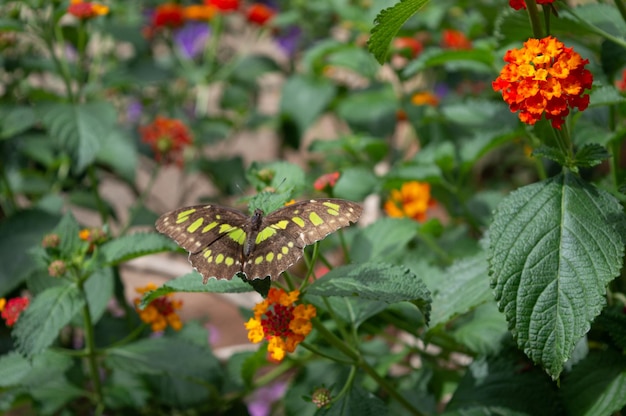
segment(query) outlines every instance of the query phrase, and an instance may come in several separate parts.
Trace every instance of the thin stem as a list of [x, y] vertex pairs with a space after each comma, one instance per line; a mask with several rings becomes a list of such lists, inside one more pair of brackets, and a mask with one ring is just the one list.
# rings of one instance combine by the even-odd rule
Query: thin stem
[[[69, 68], [65, 59], [59, 59], [54, 50], [54, 45], [49, 37], [44, 34], [42, 36], [45, 44], [48, 48], [53, 61], [57, 67], [58, 71], [62, 78], [65, 85], [68, 98], [70, 102], [75, 103], [76, 99], [72, 90], [70, 73]], [[58, 44], [62, 45], [64, 44], [64, 40], [60, 25], [57, 24], [53, 29], [54, 34]]]
[[91, 375], [97, 408], [102, 410], [103, 406], [103, 401], [102, 388], [97, 360], [97, 353], [95, 343], [95, 338], [91, 315], [84, 285], [85, 280], [79, 280], [78, 287], [85, 302], [82, 312], [85, 332], [85, 349], [87, 356], [86, 358], [88, 363]]
[[17, 210], [17, 205], [13, 191], [5, 170], [4, 165], [0, 159], [0, 182], [2, 182], [4, 186], [5, 194], [7, 202], [7, 210], [6, 214], [8, 216]]
[[341, 398], [343, 396], [349, 391], [353, 384], [357, 373], [357, 366], [353, 365], [350, 370], [349, 376], [344, 384], [343, 388], [341, 390], [336, 396], [332, 398], [331, 403], [331, 405], [339, 401]]
[[99, 193], [98, 188], [98, 181], [94, 166], [90, 164], [87, 169], [87, 173], [90, 180], [92, 189], [96, 200], [96, 204], [101, 218], [102, 224], [103, 225], [107, 224], [108, 218], [108, 214], [104, 202]]
[[539, 12], [536, 0], [526, 0], [527, 10], [530, 22], [534, 36], [539, 39], [544, 37], [540, 19]]
[[338, 356], [333, 356], [322, 351], [316, 347], [304, 341], [298, 344], [318, 356], [326, 358], [334, 362], [340, 363], [348, 365], [353, 365], [354, 361], [350, 360], [346, 360], [342, 358], [336, 357]]

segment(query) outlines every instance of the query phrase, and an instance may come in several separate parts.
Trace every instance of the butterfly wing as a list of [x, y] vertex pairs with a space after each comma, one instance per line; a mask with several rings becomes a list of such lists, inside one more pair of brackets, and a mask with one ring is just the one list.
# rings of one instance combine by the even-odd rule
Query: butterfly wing
[[224, 279], [230, 279], [238, 272], [242, 270], [242, 248], [247, 236], [248, 217], [236, 210], [216, 205], [198, 205], [181, 208], [162, 215], [156, 222], [157, 230], [171, 238], [190, 253], [189, 259], [192, 264], [205, 278], [214, 277]]
[[303, 254], [304, 247], [324, 238], [329, 234], [358, 220], [362, 212], [360, 205], [350, 201], [335, 199], [318, 199], [299, 202], [282, 208], [267, 215], [263, 220], [263, 224], [256, 238], [253, 254], [244, 262], [243, 269], [248, 279], [259, 278], [264, 278], [269, 275], [274, 279], [281, 273], [300, 259]]

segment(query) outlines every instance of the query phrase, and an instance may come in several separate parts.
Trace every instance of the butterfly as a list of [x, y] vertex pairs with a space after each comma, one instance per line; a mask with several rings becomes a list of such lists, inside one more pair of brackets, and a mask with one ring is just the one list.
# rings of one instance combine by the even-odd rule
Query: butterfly
[[171, 238], [180, 246], [189, 252], [189, 261], [201, 275], [205, 284], [210, 277], [229, 280], [238, 273], [244, 273], [247, 280], [264, 279], [269, 276], [274, 280], [303, 256], [304, 247], [324, 238], [329, 234], [358, 220], [362, 212], [361, 206], [355, 202], [339, 199], [314, 199], [295, 203], [281, 208], [266, 215], [258, 208], [250, 217], [237, 210], [219, 205], [199, 205], [180, 208], [162, 215], [156, 222], [156, 229]]

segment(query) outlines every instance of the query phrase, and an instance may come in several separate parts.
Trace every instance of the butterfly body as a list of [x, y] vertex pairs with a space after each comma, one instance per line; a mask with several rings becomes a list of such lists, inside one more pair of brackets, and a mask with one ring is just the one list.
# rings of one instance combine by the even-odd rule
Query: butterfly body
[[162, 215], [157, 221], [156, 226], [157, 230], [173, 239], [183, 248], [188, 251], [191, 264], [203, 275], [205, 283], [211, 276], [221, 279], [231, 279], [236, 273], [244, 273], [248, 280], [264, 278], [268, 276], [275, 279], [301, 257], [305, 246], [322, 239], [328, 234], [357, 221], [362, 211], [361, 207], [354, 202], [337, 199], [318, 199], [299, 202], [282, 208], [267, 215], [257, 208], [251, 217], [231, 208], [215, 205], [200, 205], [181, 208]]

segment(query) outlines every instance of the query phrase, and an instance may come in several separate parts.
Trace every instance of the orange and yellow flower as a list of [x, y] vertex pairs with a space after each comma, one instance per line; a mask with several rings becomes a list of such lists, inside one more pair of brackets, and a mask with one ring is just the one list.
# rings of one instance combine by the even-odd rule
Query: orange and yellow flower
[[254, 343], [259, 343], [264, 339], [268, 341], [268, 351], [272, 360], [279, 362], [283, 360], [287, 352], [293, 352], [298, 344], [312, 331], [311, 319], [316, 315], [316, 308], [312, 305], [299, 304], [294, 306], [300, 294], [298, 290], [287, 292], [281, 289], [271, 288], [266, 299], [254, 306], [254, 316], [244, 325], [248, 331], [248, 339]]
[[[168, 325], [175, 330], [180, 330], [183, 324], [179, 316], [176, 311], [182, 307], [182, 301], [171, 299], [172, 294], [167, 294], [156, 299], [151, 302], [143, 309], [138, 309], [141, 302], [141, 298], [135, 298], [134, 301], [135, 308], [141, 320], [146, 323], [151, 325], [152, 331], [156, 332], [165, 330]], [[147, 286], [134, 289], [138, 294], [143, 295], [150, 291], [156, 290], [157, 286], [150, 282]]]
[[400, 190], [392, 190], [389, 198], [384, 205], [384, 211], [391, 217], [400, 218], [407, 217], [423, 223], [427, 218], [427, 212], [435, 203], [430, 194], [430, 184], [416, 181], [410, 181], [403, 184]]
[[217, 11], [215, 7], [204, 5], [197, 4], [195, 5], [186, 6], [183, 11], [184, 17], [185, 19], [190, 20], [206, 21], [211, 20]]
[[0, 299], [0, 306], [1, 316], [5, 321], [5, 322], [8, 327], [12, 327], [17, 321], [20, 315], [29, 305], [30, 301], [28, 297], [18, 297], [7, 300], [3, 298]]
[[140, 131], [142, 137], [142, 141], [150, 145], [154, 151], [156, 161], [166, 164], [174, 163], [181, 167], [183, 163], [183, 153], [185, 148], [191, 144], [193, 140], [190, 132], [186, 126], [178, 119], [171, 119], [159, 116], [150, 124], [142, 127], [141, 126]]
[[82, 0], [71, 0], [70, 4], [67, 9], [68, 13], [80, 19], [90, 19], [99, 16], [107, 15], [109, 11], [109, 7], [99, 3], [95, 2], [85, 2]]
[[519, 119], [526, 124], [533, 125], [544, 116], [551, 121], [553, 127], [560, 129], [571, 107], [583, 111], [589, 105], [589, 96], [583, 93], [592, 87], [593, 78], [591, 72], [584, 67], [589, 62], [571, 48], [567, 48], [554, 37], [549, 36], [541, 39], [528, 39], [521, 49], [511, 49], [505, 54], [504, 59], [507, 63], [496, 80], [492, 84], [494, 91], [502, 91], [503, 98], [509, 105], [512, 112], [519, 111]]

